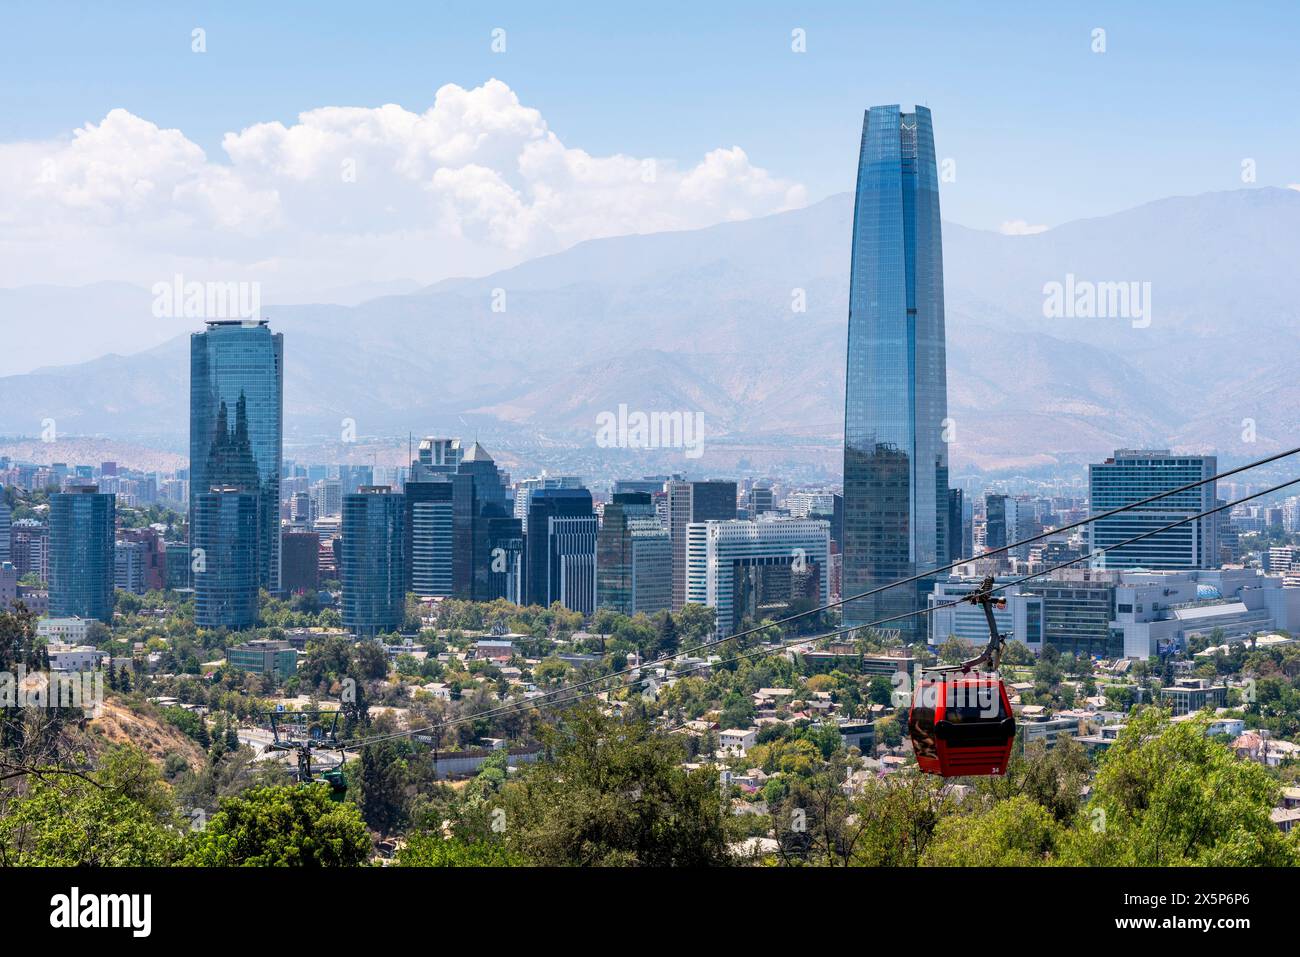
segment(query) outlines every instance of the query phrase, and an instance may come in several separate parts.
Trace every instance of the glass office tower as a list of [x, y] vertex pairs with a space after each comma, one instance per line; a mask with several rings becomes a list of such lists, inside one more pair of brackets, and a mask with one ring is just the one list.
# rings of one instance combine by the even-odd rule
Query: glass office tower
[[54, 618], [77, 617], [111, 623], [114, 607], [115, 539], [115, 495], [99, 492], [95, 485], [70, 487], [61, 493], [49, 497], [49, 615]]
[[370, 486], [343, 497], [341, 575], [343, 595], [343, 624], [358, 637], [369, 637], [399, 631], [405, 617], [405, 585], [406, 581], [404, 528], [405, 498], [386, 486]]
[[210, 321], [205, 331], [191, 336], [190, 503], [192, 520], [197, 497], [216, 487], [237, 487], [256, 496], [258, 508], [256, 535], [257, 584], [275, 593], [280, 590], [280, 539], [279, 506], [282, 449], [283, 387], [283, 336], [271, 333], [266, 321]]
[[240, 630], [255, 627], [258, 617], [258, 539], [259, 503], [257, 495], [241, 486], [224, 486], [218, 485], [192, 497], [192, 513], [191, 542], [195, 550], [192, 563], [195, 598], [195, 623], [199, 628]]
[[[946, 368], [940, 206], [931, 114], [922, 106], [907, 114], [894, 105], [870, 108], [866, 114], [861, 142], [852, 241], [845, 417], [843, 595], [848, 597], [936, 567], [948, 556], [948, 461], [943, 431], [946, 415]], [[845, 604], [844, 623], [853, 625], [922, 608], [927, 587], [911, 585]], [[924, 634], [924, 623], [912, 617], [887, 624], [910, 638]]]
[[[1103, 548], [1111, 550], [1097, 554], [1091, 565], [1097, 568], [1174, 570], [1219, 567], [1218, 515], [1207, 516], [1154, 534], [1150, 533], [1215, 507], [1217, 500], [1216, 481], [1204, 484], [1088, 525], [1089, 550], [1094, 553]], [[1119, 450], [1103, 462], [1089, 465], [1089, 492], [1092, 515], [1124, 506], [1213, 476], [1217, 470], [1217, 456], [1174, 454], [1167, 450]], [[1150, 534], [1138, 542], [1122, 545], [1132, 539]]]

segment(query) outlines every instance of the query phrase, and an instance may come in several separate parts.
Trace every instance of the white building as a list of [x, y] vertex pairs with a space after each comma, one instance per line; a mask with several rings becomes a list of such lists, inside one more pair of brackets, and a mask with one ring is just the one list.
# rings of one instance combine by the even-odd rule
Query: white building
[[[935, 609], [929, 616], [929, 643], [937, 647], [952, 635], [971, 642], [980, 649], [989, 641], [987, 620], [982, 607], [972, 603], [950, 604], [978, 589], [980, 581], [954, 579], [937, 583], [928, 598], [929, 607]], [[1042, 651], [1044, 597], [1034, 594], [1021, 594], [1015, 587], [995, 594], [1006, 601], [1005, 607], [993, 609], [998, 632], [1024, 644], [1037, 654]]]
[[757, 728], [748, 729], [727, 729], [719, 732], [719, 743], [722, 750], [746, 752], [757, 744]]
[[65, 644], [84, 644], [88, 637], [89, 621], [78, 617], [69, 617], [65, 618], [42, 618], [37, 621], [37, 636], [46, 639], [47, 644], [52, 646], [56, 643]]
[[79, 645], [60, 643], [52, 643], [46, 647], [51, 671], [70, 672], [90, 671], [100, 667], [108, 657], [106, 652], [101, 651], [90, 645]]
[[[739, 618], [737, 596], [741, 595], [743, 609], [745, 593], [762, 604], [764, 591], [781, 578], [786, 582], [784, 599], [788, 602], [793, 584], [798, 576], [815, 575], [817, 604], [829, 603], [829, 523], [824, 520], [765, 517], [758, 520], [741, 520], [694, 522], [687, 525], [686, 602], [706, 605], [716, 611], [716, 638], [731, 635]], [[763, 570], [771, 570], [777, 574], [765, 575]]]

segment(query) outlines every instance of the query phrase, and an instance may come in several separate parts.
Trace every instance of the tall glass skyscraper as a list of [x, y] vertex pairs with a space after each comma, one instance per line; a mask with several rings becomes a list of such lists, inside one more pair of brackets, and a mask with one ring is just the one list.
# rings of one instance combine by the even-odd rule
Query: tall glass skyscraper
[[50, 497], [49, 568], [49, 612], [51, 617], [78, 617], [111, 623], [114, 609], [115, 533], [115, 494], [101, 493], [95, 485], [71, 487]]
[[368, 486], [343, 497], [341, 574], [343, 591], [343, 624], [358, 636], [370, 637], [399, 630], [404, 620], [406, 584], [404, 525], [405, 502], [403, 494], [393, 493], [388, 486]]
[[[944, 427], [946, 416], [946, 367], [941, 228], [937, 170], [930, 110], [920, 107], [908, 114], [895, 105], [873, 107], [866, 112], [861, 142], [853, 228], [845, 410], [843, 595], [847, 597], [935, 567], [948, 555], [948, 466]], [[912, 585], [845, 604], [844, 619], [847, 626], [918, 609], [928, 588]], [[913, 618], [888, 624], [910, 638], [924, 633], [924, 624]]]
[[192, 497], [191, 544], [200, 553], [192, 563], [195, 594], [195, 624], [200, 628], [241, 630], [254, 627], [258, 618], [258, 556], [259, 500], [256, 494], [238, 485], [223, 486], [218, 485]]
[[257, 585], [273, 592], [280, 591], [280, 549], [279, 506], [282, 453], [283, 387], [283, 335], [272, 333], [265, 321], [210, 321], [205, 331], [191, 336], [190, 494], [191, 528], [198, 496], [217, 488], [237, 488], [257, 498], [256, 551]]

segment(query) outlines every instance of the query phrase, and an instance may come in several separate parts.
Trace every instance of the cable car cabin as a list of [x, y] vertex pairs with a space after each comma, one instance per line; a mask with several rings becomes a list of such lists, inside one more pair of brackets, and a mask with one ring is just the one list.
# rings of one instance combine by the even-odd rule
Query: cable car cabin
[[1015, 735], [1015, 723], [1005, 688], [1000, 678], [990, 674], [971, 673], [922, 676], [915, 691], [908, 719], [909, 734], [920, 769], [946, 777], [1005, 774]]

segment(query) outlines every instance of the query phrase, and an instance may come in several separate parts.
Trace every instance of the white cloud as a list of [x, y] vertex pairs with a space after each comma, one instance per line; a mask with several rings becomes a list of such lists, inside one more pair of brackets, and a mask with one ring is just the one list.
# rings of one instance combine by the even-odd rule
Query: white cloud
[[807, 202], [804, 188], [755, 166], [739, 146], [715, 149], [685, 168], [668, 158], [593, 155], [560, 142], [537, 110], [523, 105], [505, 82], [490, 80], [474, 90], [446, 84], [423, 114], [390, 104], [374, 108], [324, 107], [301, 113], [294, 124], [258, 123], [222, 138], [223, 158], [210, 157], [180, 130], [162, 128], [121, 108], [55, 142], [0, 144], [0, 177], [18, 188], [0, 192], [0, 285], [116, 279], [144, 282], [179, 270], [305, 286], [412, 276], [425, 280], [498, 268], [591, 238], [637, 232], [692, 228], [794, 208]]
[[1045, 225], [1033, 225], [1022, 219], [1005, 221], [999, 227], [999, 232], [1004, 235], [1033, 235], [1047, 231], [1049, 227]]
[[1287, 184], [1287, 188], [1293, 190], [1300, 191], [1300, 183], [1294, 183], [1290, 184]]

